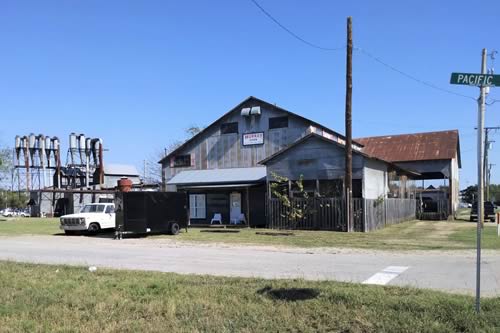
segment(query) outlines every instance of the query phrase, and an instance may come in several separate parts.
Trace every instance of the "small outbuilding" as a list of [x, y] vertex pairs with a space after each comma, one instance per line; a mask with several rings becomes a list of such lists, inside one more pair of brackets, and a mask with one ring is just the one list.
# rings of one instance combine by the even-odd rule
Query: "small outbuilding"
[[459, 171], [461, 164], [460, 143], [458, 130], [443, 131], [370, 137], [355, 139], [364, 146], [363, 151], [368, 154], [391, 162], [401, 167], [415, 172], [419, 174], [415, 179], [421, 181], [419, 185], [417, 199], [421, 201], [419, 207], [424, 207], [423, 200], [425, 193], [425, 181], [440, 181], [439, 188], [440, 194], [435, 205], [439, 211], [421, 211], [421, 217], [425, 219], [433, 218], [438, 219], [446, 218], [450, 215], [454, 216], [459, 204]]
[[[104, 164], [103, 173], [103, 182], [100, 189], [114, 189], [117, 185], [118, 181], [123, 178], [127, 178], [132, 181], [133, 186], [137, 186], [141, 184], [140, 175], [135, 166], [131, 165], [119, 164]], [[95, 183], [98, 183], [99, 177], [98, 170], [94, 175]]]

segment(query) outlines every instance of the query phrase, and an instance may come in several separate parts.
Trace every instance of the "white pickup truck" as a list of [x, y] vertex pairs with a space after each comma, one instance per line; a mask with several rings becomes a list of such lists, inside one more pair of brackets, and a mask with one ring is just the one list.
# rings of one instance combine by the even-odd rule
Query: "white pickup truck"
[[66, 215], [60, 217], [60, 229], [64, 230], [65, 234], [75, 234], [86, 231], [92, 234], [96, 234], [102, 229], [108, 229], [115, 228], [115, 219], [114, 204], [110, 203], [92, 203], [84, 206], [79, 213]]

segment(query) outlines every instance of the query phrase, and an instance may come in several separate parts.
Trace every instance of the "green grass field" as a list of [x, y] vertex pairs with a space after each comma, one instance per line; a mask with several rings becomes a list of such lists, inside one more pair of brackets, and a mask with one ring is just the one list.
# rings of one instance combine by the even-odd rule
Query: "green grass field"
[[[279, 236], [257, 235], [255, 229], [240, 229], [240, 233], [203, 232], [207, 229], [191, 228], [174, 239], [182, 241], [242, 244], [253, 244], [275, 246], [314, 247], [332, 247], [392, 250], [438, 250], [471, 249], [476, 246], [476, 224], [465, 222], [446, 222], [414, 221], [391, 226], [374, 232], [366, 233], [347, 233], [323, 231], [294, 231], [292, 236]], [[492, 224], [487, 224], [483, 231], [483, 249], [500, 249], [500, 239], [497, 235], [496, 227]], [[259, 230], [272, 232], [272, 230]], [[169, 236], [157, 236], [161, 237], [171, 237]]]
[[0, 220], [0, 236], [5, 235], [51, 235], [61, 233], [61, 231], [59, 228], [59, 218], [14, 218], [16, 219], [8, 218], [4, 218]]
[[90, 272], [85, 268], [0, 262], [0, 332], [7, 332], [441, 332], [500, 332], [500, 298], [484, 299], [482, 305], [482, 314], [478, 317], [473, 310], [474, 301], [472, 297], [422, 290], [330, 282], [316, 282], [297, 280], [271, 280], [178, 275], [169, 273], [102, 270]]
[[[214, 232], [205, 232], [215, 230], [224, 231], [230, 229], [210, 229], [190, 228], [188, 232], [183, 231], [177, 236], [152, 236], [146, 239], [166, 238], [170, 240], [205, 243], [224, 243], [233, 244], [302, 247], [306, 248], [323, 247], [358, 248], [391, 250], [438, 250], [473, 249], [476, 245], [476, 223], [457, 221], [453, 222], [441, 221], [414, 221], [395, 225], [370, 233], [347, 233], [324, 231], [294, 231], [292, 236], [281, 236], [259, 235], [255, 232], [274, 232], [273, 230], [240, 228], [238, 233]], [[58, 226], [58, 219], [23, 218], [14, 220], [0, 221], [0, 236], [33, 235], [47, 235], [60, 234], [61, 231]], [[483, 232], [482, 244], [484, 249], [500, 249], [500, 237], [497, 237], [496, 225], [492, 223], [486, 223]]]

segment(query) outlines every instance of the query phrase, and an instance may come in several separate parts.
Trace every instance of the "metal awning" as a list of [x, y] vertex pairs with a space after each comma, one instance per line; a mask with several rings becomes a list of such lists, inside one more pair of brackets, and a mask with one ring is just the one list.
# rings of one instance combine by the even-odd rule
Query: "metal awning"
[[180, 189], [228, 189], [245, 188], [250, 187], [257, 186], [260, 184], [250, 183], [245, 183], [243, 184], [229, 184], [209, 185], [178, 185]]
[[183, 171], [176, 175], [171, 180], [167, 181], [167, 185], [182, 185], [180, 186], [193, 185], [201, 186], [204, 185], [217, 185], [230, 184], [239, 185], [239, 186], [264, 182], [266, 178], [266, 167], [254, 167], [250, 168], [233, 168], [221, 169], [199, 170], [191, 170]]

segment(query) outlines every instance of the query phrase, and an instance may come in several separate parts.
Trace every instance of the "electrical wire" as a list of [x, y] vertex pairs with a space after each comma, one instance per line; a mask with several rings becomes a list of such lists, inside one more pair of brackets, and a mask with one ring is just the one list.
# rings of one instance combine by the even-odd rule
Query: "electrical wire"
[[321, 46], [308, 41], [301, 37], [285, 26], [276, 19], [267, 11], [255, 0], [250, 0], [254, 5], [272, 21], [282, 29], [290, 35], [301, 42], [311, 47], [325, 51], [337, 51], [346, 49], [346, 47], [332, 48]]
[[487, 103], [484, 103], [489, 106], [494, 104], [498, 102], [500, 102], [500, 100], [495, 99], [491, 99], [491, 102]]
[[[370, 58], [389, 69], [409, 79], [433, 89], [446, 93], [465, 98], [470, 99], [475, 101], [476, 98], [466, 95], [462, 94], [440, 87], [428, 82], [424, 81], [397, 68], [391, 65], [363, 49], [358, 47], [354, 47], [354, 50], [360, 51], [361, 53]], [[324, 47], [313, 43], [301, 37], [285, 26], [281, 23], [272, 15], [267, 11], [255, 0], [250, 0], [258, 9], [272, 21], [282, 29], [290, 35], [301, 42], [311, 47], [324, 51], [338, 51], [346, 49], [346, 47], [334, 48]], [[495, 103], [496, 101], [492, 102]]]
[[422, 80], [402, 71], [391, 65], [385, 62], [378, 57], [375, 56], [363, 49], [358, 47], [353, 48], [361, 53], [370, 58], [389, 69], [407, 78], [431, 88], [439, 91], [454, 95], [465, 98], [471, 99], [475, 101], [476, 98], [466, 95], [462, 94], [443, 88], [437, 86], [431, 83]]

